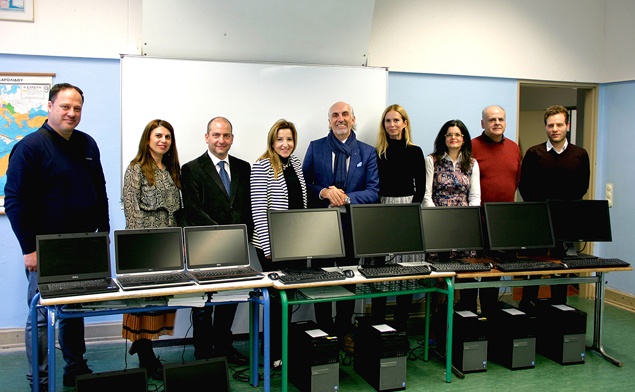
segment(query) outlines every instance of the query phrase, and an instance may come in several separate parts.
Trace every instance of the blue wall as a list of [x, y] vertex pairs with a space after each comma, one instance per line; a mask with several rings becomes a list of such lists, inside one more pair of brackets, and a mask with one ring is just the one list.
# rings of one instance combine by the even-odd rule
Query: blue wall
[[[507, 137], [516, 141], [518, 84], [516, 79], [505, 79], [402, 73], [389, 73], [388, 104], [398, 103], [407, 110], [411, 119], [414, 142], [423, 148], [426, 154], [430, 153], [437, 133], [444, 122], [457, 118], [465, 122], [473, 138], [481, 133], [480, 119], [482, 109], [494, 103], [507, 109]], [[83, 89], [86, 100], [80, 128], [92, 135], [100, 146], [107, 183], [112, 230], [125, 228], [125, 220], [118, 200], [121, 186], [120, 140], [120, 69], [118, 60], [9, 55], [0, 54], [0, 63], [2, 72], [57, 73], [54, 82], [69, 82]], [[635, 81], [600, 86], [600, 102], [596, 194], [600, 197], [604, 195], [604, 184], [611, 181], [615, 187], [615, 206], [611, 211], [614, 241], [609, 244], [596, 244], [596, 253], [601, 256], [612, 256], [629, 261], [630, 241], [635, 230], [631, 225], [635, 218], [635, 209], [630, 208], [630, 196], [635, 194], [635, 182], [622, 173], [630, 167], [632, 138], [635, 138], [631, 118], [635, 110]], [[0, 304], [0, 328], [18, 328], [23, 326], [26, 319], [26, 283], [21, 252], [5, 215], [0, 215], [0, 274], [6, 279], [2, 289], [3, 298]], [[618, 290], [635, 294], [635, 284], [632, 273], [609, 274], [609, 285]]]
[[[595, 247], [597, 255], [605, 257], [618, 257], [635, 265], [635, 261], [632, 257], [633, 251], [632, 245], [635, 238], [635, 211], [633, 200], [635, 193], [635, 183], [633, 179], [631, 161], [635, 162], [633, 147], [635, 143], [635, 126], [633, 126], [633, 115], [635, 111], [635, 81], [624, 82], [602, 85], [600, 89], [600, 114], [599, 118], [596, 192], [597, 198], [603, 198], [605, 194], [605, 183], [613, 183], [614, 189], [614, 203], [611, 212], [612, 234], [614, 240], [610, 243], [596, 243]], [[635, 272], [629, 272], [608, 274], [608, 286], [627, 293], [635, 294]]]
[[[1, 71], [6, 72], [35, 73], [55, 73], [54, 83], [67, 82], [79, 87], [84, 91], [85, 103], [81, 122], [78, 129], [85, 131], [95, 138], [100, 148], [107, 185], [112, 230], [125, 228], [125, 221], [119, 202], [121, 184], [120, 157], [120, 69], [118, 60], [9, 55], [0, 54]], [[0, 215], [0, 273], [4, 280], [0, 305], [0, 328], [22, 327], [26, 320], [27, 311], [26, 296], [26, 280], [20, 247], [12, 231], [6, 215]], [[102, 317], [91, 321], [105, 321]]]
[[517, 140], [517, 118], [518, 82], [514, 79], [504, 79], [439, 75], [405, 73], [389, 73], [389, 80], [388, 104], [399, 104], [405, 108], [410, 118], [414, 144], [420, 145], [426, 155], [432, 152], [434, 141], [442, 125], [450, 119], [460, 119], [465, 123], [472, 137], [480, 135], [482, 131], [480, 122], [482, 110], [487, 106], [498, 105], [504, 108], [507, 114], [507, 127], [505, 135], [513, 140]]

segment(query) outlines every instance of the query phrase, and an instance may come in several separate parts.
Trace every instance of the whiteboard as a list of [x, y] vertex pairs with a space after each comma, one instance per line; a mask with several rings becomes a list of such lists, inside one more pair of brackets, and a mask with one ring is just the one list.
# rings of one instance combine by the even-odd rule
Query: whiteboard
[[137, 152], [140, 138], [147, 123], [154, 119], [166, 120], [172, 124], [181, 165], [201, 156], [207, 149], [205, 138], [207, 123], [216, 116], [227, 117], [233, 125], [234, 142], [229, 154], [252, 163], [266, 151], [266, 140], [269, 129], [278, 120], [283, 118], [294, 123], [298, 132], [298, 140], [295, 155], [303, 159], [310, 141], [326, 136], [328, 132], [328, 111], [331, 105], [339, 101], [344, 101], [352, 105], [356, 118], [358, 139], [375, 146], [382, 114], [387, 105], [388, 70], [384, 68], [242, 63], [159, 58], [139, 56], [123, 56], [121, 62], [121, 149], [122, 175]]

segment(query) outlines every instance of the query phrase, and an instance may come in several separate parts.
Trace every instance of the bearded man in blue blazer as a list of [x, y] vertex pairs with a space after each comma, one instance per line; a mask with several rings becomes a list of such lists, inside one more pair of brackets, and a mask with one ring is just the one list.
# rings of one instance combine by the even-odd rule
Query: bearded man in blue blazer
[[[336, 207], [341, 209], [346, 252], [346, 258], [314, 261], [312, 266], [322, 267], [334, 265], [356, 265], [359, 261], [353, 257], [349, 219], [344, 208], [347, 204], [365, 204], [374, 203], [378, 200], [379, 182], [376, 151], [374, 147], [357, 140], [355, 132], [355, 117], [352, 107], [344, 102], [336, 102], [328, 111], [329, 134], [325, 137], [311, 142], [304, 159], [303, 170], [309, 196], [309, 207], [313, 208]], [[354, 309], [354, 301], [338, 301], [336, 305], [337, 315], [333, 325], [331, 310], [331, 303], [315, 303], [316, 319], [321, 328], [337, 335], [345, 351], [352, 351], [352, 342], [348, 334]]]

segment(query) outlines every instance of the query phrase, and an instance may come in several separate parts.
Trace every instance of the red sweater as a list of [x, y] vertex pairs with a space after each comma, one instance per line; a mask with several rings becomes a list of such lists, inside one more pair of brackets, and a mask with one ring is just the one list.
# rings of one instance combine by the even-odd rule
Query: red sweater
[[506, 138], [499, 142], [494, 141], [483, 133], [472, 140], [472, 145], [473, 155], [479, 165], [480, 172], [481, 202], [513, 202], [515, 198], [515, 193], [520, 181], [521, 165], [521, 153], [517, 144], [513, 141]]

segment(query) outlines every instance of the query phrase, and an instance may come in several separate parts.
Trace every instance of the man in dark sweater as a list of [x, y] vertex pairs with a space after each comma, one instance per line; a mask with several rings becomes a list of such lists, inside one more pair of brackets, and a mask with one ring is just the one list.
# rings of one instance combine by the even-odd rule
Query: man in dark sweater
[[[98, 148], [94, 138], [74, 128], [79, 124], [84, 100], [82, 90], [69, 84], [57, 84], [50, 90], [48, 106], [48, 119], [38, 131], [28, 135], [16, 145], [10, 155], [5, 190], [5, 209], [13, 230], [21, 246], [28, 283], [28, 305], [37, 292], [37, 270], [36, 235], [44, 234], [109, 231], [109, 219], [105, 181]], [[59, 342], [66, 364], [64, 368], [64, 386], [75, 386], [75, 376], [91, 372], [83, 358], [85, 351], [83, 318], [59, 320]], [[44, 391], [48, 384], [46, 317], [41, 310], [37, 318], [37, 331], [39, 338], [39, 377], [36, 369], [28, 369], [27, 378], [31, 383], [38, 382]], [[27, 356], [31, 367], [31, 321], [30, 312], [26, 322], [25, 338]]]
[[[544, 143], [531, 147], [525, 154], [522, 164], [522, 174], [519, 188], [521, 195], [525, 201], [544, 201], [548, 199], [577, 200], [582, 198], [588, 190], [590, 175], [589, 157], [585, 149], [568, 143], [567, 136], [570, 127], [569, 112], [564, 106], [556, 105], [548, 108], [545, 113], [544, 120], [548, 140]], [[528, 286], [523, 289], [522, 306], [529, 306], [537, 300], [538, 292], [538, 286]], [[567, 285], [551, 286], [552, 302], [560, 304], [566, 303]]]
[[544, 201], [548, 199], [561, 199], [570, 200], [581, 199], [586, 194], [589, 185], [590, 171], [589, 157], [585, 149], [569, 143], [567, 139], [567, 135], [570, 126], [567, 109], [559, 105], [548, 108], [545, 114], [545, 124], [548, 140], [544, 143], [532, 147], [526, 152], [522, 162], [522, 174], [519, 188], [524, 201]]

